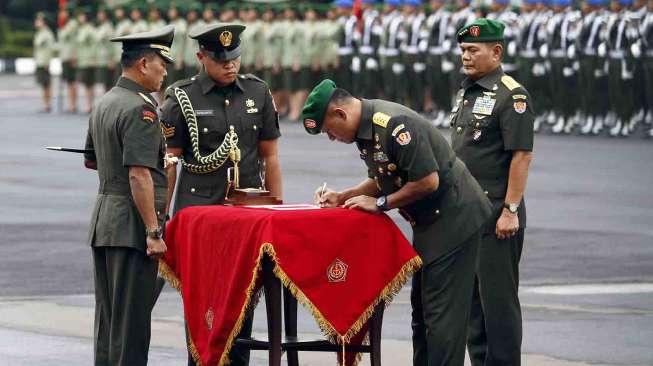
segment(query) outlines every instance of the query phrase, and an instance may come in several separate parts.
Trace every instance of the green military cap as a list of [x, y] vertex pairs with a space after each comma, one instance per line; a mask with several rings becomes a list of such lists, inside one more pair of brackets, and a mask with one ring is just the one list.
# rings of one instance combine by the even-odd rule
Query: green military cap
[[175, 61], [170, 52], [170, 48], [172, 44], [174, 35], [174, 26], [169, 25], [159, 29], [151, 31], [130, 34], [110, 39], [113, 42], [123, 42], [123, 53], [133, 52], [136, 51], [150, 49], [159, 54], [166, 62], [171, 63]]
[[321, 132], [324, 116], [334, 91], [337, 88], [335, 83], [329, 79], [325, 79], [314, 87], [310, 94], [309, 94], [302, 110], [302, 117], [303, 123], [306, 130], [309, 134], [315, 135]]
[[505, 24], [501, 22], [484, 18], [479, 18], [473, 22], [462, 27], [457, 33], [457, 39], [458, 43], [468, 42], [470, 43], [489, 42], [504, 41], [503, 31], [504, 33]]
[[200, 49], [208, 53], [210, 57], [217, 60], [226, 61], [234, 59], [240, 56], [241, 52], [240, 43], [240, 35], [246, 28], [244, 25], [219, 23], [221, 24], [206, 25], [193, 32], [189, 33], [189, 37], [198, 41]]

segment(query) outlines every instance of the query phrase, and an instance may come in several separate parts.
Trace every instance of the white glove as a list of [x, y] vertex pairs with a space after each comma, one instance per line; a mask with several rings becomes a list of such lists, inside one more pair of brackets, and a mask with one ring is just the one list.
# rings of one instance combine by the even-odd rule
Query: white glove
[[572, 45], [567, 48], [567, 58], [572, 59], [574, 59], [576, 56], [576, 46], [572, 44]]
[[426, 52], [428, 48], [428, 41], [426, 40], [421, 40], [418, 44], [418, 50], [421, 52]]
[[548, 46], [547, 44], [543, 44], [539, 49], [539, 53], [540, 57], [545, 58], [548, 56]]
[[417, 73], [424, 72], [422, 71], [426, 70], [426, 64], [424, 63], [419, 63], [419, 62], [413, 64], [413, 70]]
[[546, 70], [544, 65], [540, 63], [535, 63], [532, 68], [532, 74], [535, 76], [540, 77], [546, 74]]
[[574, 75], [574, 71], [572, 67], [564, 67], [563, 70], [563, 76], [565, 77], [569, 77]]
[[642, 53], [641, 51], [641, 47], [640, 42], [635, 42], [637, 43], [633, 43], [630, 48], [631, 50], [632, 55], [636, 58], [640, 58]]
[[605, 57], [607, 53], [607, 45], [604, 43], [602, 43], [598, 46], [597, 51], [598, 55], [601, 57]]
[[392, 66], [392, 70], [394, 74], [399, 75], [403, 73], [405, 69], [405, 67], [403, 64], [399, 63], [393, 63]]
[[441, 68], [443, 72], [449, 72], [453, 70], [455, 66], [454, 63], [451, 62], [447, 60], [442, 60], [441, 64]]
[[507, 53], [509, 56], [513, 56], [515, 55], [517, 51], [517, 46], [515, 41], [508, 43], [507, 49]]
[[351, 68], [352, 72], [357, 73], [359, 73], [361, 70], [361, 62], [359, 57], [353, 57], [352, 60]]
[[366, 66], [365, 64], [366, 69], [371, 70], [377, 70], [379, 65], [377, 60], [373, 58], [368, 58], [366, 61]]
[[451, 48], [451, 41], [447, 39], [448, 40], [444, 40], [442, 44], [442, 48], [444, 52], [448, 52]]

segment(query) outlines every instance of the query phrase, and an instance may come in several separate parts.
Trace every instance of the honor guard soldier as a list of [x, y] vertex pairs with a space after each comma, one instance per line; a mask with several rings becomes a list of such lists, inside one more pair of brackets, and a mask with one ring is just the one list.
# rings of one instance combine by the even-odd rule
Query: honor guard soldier
[[491, 200], [493, 205], [493, 214], [484, 231], [480, 248], [470, 318], [468, 341], [468, 352], [473, 366], [508, 365], [520, 365], [522, 332], [521, 308], [518, 297], [519, 265], [523, 244], [526, 221], [524, 194], [533, 144], [533, 127], [534, 117], [531, 98], [525, 88], [511, 77], [504, 74], [501, 65], [504, 25], [499, 22], [481, 18], [457, 31], [457, 39], [462, 52], [463, 69], [466, 76], [456, 97], [456, 103], [452, 112], [452, 147]]
[[[375, 0], [362, 0], [362, 23], [360, 28], [361, 32], [357, 34], [356, 38], [358, 62], [360, 70], [358, 76], [356, 84], [360, 95], [367, 98], [372, 98], [378, 96], [380, 86], [380, 70], [378, 50], [380, 45], [383, 31], [380, 17], [378, 11], [374, 8]], [[314, 82], [311, 86], [316, 84]]]
[[420, 0], [405, 0], [403, 5], [404, 13], [406, 18], [405, 23], [406, 38], [402, 50], [402, 56], [403, 62], [406, 68], [406, 77], [409, 87], [406, 94], [410, 107], [419, 113], [424, 112], [424, 101], [426, 88], [424, 75], [426, 70], [425, 58], [426, 42], [421, 42], [427, 38], [426, 27], [425, 21], [426, 17]]
[[[448, 36], [444, 43], [444, 48], [448, 50], [448, 60], [443, 65], [443, 71], [447, 72], [449, 76], [449, 95], [454, 95], [459, 88], [461, 80], [463, 79], [463, 74], [460, 49], [456, 45], [456, 32], [465, 25], [470, 23], [477, 18], [473, 8], [470, 4], [471, 0], [455, 0], [456, 11], [453, 12], [448, 30]], [[446, 119], [441, 127], [449, 127], [450, 120]]]
[[646, 88], [647, 102], [648, 110], [645, 117], [645, 122], [651, 125], [647, 135], [653, 138], [653, 0], [648, 0], [648, 12], [645, 17], [640, 28], [641, 40], [640, 46], [644, 61], [644, 74], [647, 86]]
[[441, 126], [446, 116], [445, 111], [448, 111], [451, 105], [451, 97], [448, 92], [449, 88], [448, 76], [442, 71], [442, 63], [444, 59], [445, 50], [443, 48], [443, 43], [447, 34], [447, 29], [451, 14], [443, 0], [430, 0], [430, 5], [431, 13], [426, 21], [427, 30], [429, 33], [427, 41], [428, 48], [427, 55], [427, 76], [434, 120], [432, 121], [436, 127]]
[[339, 26], [338, 39], [338, 54], [337, 69], [335, 73], [336, 81], [346, 89], [351, 91], [353, 77], [351, 68], [354, 50], [354, 35], [357, 19], [352, 13], [353, 0], [336, 0], [335, 3], [339, 16], [338, 21]]
[[585, 135], [590, 134], [598, 134], [603, 127], [603, 118], [607, 114], [609, 105], [607, 75], [604, 69], [605, 60], [598, 57], [598, 47], [601, 41], [602, 31], [607, 21], [607, 12], [603, 8], [606, 0], [586, 0], [583, 8], [584, 12], [576, 41], [576, 48], [578, 53], [580, 65], [579, 72], [579, 78], [581, 94], [581, 104], [585, 122], [581, 128], [581, 133]]
[[37, 67], [36, 72], [36, 81], [42, 89], [43, 95], [43, 107], [42, 112], [47, 113], [51, 111], [51, 81], [49, 68], [50, 62], [54, 56], [56, 45], [54, 34], [48, 25], [46, 15], [40, 11], [36, 16], [34, 24], [36, 31], [33, 42], [34, 50], [34, 59]]
[[396, 103], [379, 100], [357, 99], [327, 79], [316, 86], [307, 99], [302, 116], [305, 129], [311, 134], [326, 133], [330, 139], [349, 144], [355, 143], [368, 169], [368, 178], [356, 186], [339, 192], [328, 189], [323, 193], [317, 191], [315, 199], [322, 207], [342, 206], [378, 214], [397, 207], [413, 227], [413, 244], [425, 266], [414, 274], [411, 293], [413, 342], [413, 366], [439, 365], [462, 366], [464, 362], [465, 345], [476, 261], [483, 228], [491, 213], [490, 203], [479, 185], [453, 151], [444, 137], [431, 122], [412, 110]]
[[173, 62], [168, 51], [173, 39], [173, 26], [156, 31], [134, 34], [111, 39], [124, 45], [121, 60], [123, 73], [116, 85], [99, 99], [90, 117], [86, 148], [95, 151], [85, 155], [85, 166], [98, 171], [99, 189], [91, 220], [89, 239], [93, 254], [95, 290], [95, 354], [94, 365], [131, 366], [147, 366], [150, 337], [151, 313], [155, 300], [155, 286], [158, 269], [158, 259], [167, 251], [162, 236], [166, 205], [167, 181], [164, 168], [165, 142], [157, 115], [157, 104], [149, 93], [159, 90], [166, 74], [166, 63]]
[[[281, 174], [277, 151], [277, 142], [280, 135], [277, 114], [271, 94], [266, 84], [260, 79], [250, 74], [239, 75], [241, 49], [240, 36], [246, 26], [217, 24], [206, 25], [188, 35], [199, 43], [197, 57], [204, 67], [198, 76], [172, 84], [166, 91], [162, 112], [163, 127], [167, 139], [168, 153], [181, 159], [181, 171], [177, 185], [174, 213], [188, 206], [222, 204], [226, 196], [229, 168], [239, 165], [239, 184], [241, 188], [266, 188], [273, 196], [282, 197]], [[235, 345], [229, 356], [232, 365], [248, 365], [250, 352]], [[176, 169], [168, 169], [170, 200], [175, 187]], [[248, 337], [251, 333], [252, 319], [248, 318], [240, 334]], [[239, 161], [231, 159], [229, 152], [239, 148]], [[189, 364], [195, 364], [189, 354]]]
[[67, 108], [67, 112], [72, 113], [77, 113], [77, 95], [76, 74], [76, 52], [75, 41], [79, 25], [76, 19], [69, 14], [75, 7], [69, 4], [59, 12], [59, 18], [65, 23], [58, 31], [57, 38], [60, 58], [62, 63], [62, 73], [61, 77], [67, 86], [67, 94], [69, 107]]
[[405, 39], [404, 18], [399, 9], [401, 2], [400, 0], [385, 0], [386, 13], [384, 17], [384, 31], [382, 39], [382, 44], [379, 51], [382, 60], [384, 89], [385, 98], [394, 101], [402, 101], [406, 98], [405, 66], [401, 61], [400, 48]]

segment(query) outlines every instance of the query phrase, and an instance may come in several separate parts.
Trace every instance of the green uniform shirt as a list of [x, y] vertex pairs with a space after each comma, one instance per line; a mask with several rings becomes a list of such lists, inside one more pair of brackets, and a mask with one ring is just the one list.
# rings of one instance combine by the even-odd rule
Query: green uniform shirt
[[[263, 81], [252, 75], [239, 75], [233, 85], [226, 87], [219, 87], [204, 71], [195, 77], [177, 82], [166, 89], [161, 118], [165, 126], [168, 148], [183, 148], [183, 157], [186, 162], [193, 164], [198, 163], [193, 154], [189, 129], [174, 93], [174, 88], [179, 87], [187, 93], [196, 115], [199, 151], [202, 156], [208, 156], [221, 145], [229, 128], [233, 126], [238, 136], [238, 147], [241, 151], [240, 172], [240, 188], [258, 188], [262, 186], [261, 175], [262, 168], [258, 150], [258, 141], [277, 139], [280, 135], [277, 113], [269, 89]], [[213, 172], [205, 174], [195, 174], [182, 169], [179, 179], [174, 212], [188, 206], [199, 205], [219, 204], [224, 200], [227, 181], [227, 168], [233, 165], [228, 160], [222, 167]]]
[[338, 39], [340, 31], [340, 25], [335, 21], [326, 20], [319, 22], [319, 48], [321, 51], [320, 61], [322, 66], [335, 65], [338, 58]]
[[95, 67], [96, 63], [97, 41], [95, 35], [96, 29], [91, 23], [87, 23], [80, 26], [77, 32], [75, 45], [77, 54], [77, 67], [84, 68]]
[[264, 46], [263, 51], [263, 63], [264, 67], [272, 67], [275, 65], [281, 65], [281, 58], [284, 48], [283, 36], [284, 22], [278, 21], [271, 22], [265, 22], [263, 30], [263, 42]]
[[147, 31], [150, 29], [149, 26], [148, 22], [145, 20], [141, 19], [132, 23], [131, 32], [132, 33], [138, 33]]
[[457, 247], [484, 225], [491, 213], [491, 205], [478, 184], [454, 152], [442, 134], [427, 120], [407, 107], [387, 101], [362, 99], [363, 103], [360, 125], [356, 137], [356, 144], [368, 169], [368, 176], [376, 181], [378, 188], [385, 196], [399, 190], [408, 182], [417, 181], [435, 172], [439, 178], [439, 187], [435, 192], [411, 204], [401, 208], [402, 214], [410, 221], [414, 228], [414, 246], [424, 261], [428, 263]]
[[310, 66], [315, 61], [319, 62], [322, 56], [322, 52], [320, 40], [321, 31], [320, 22], [315, 21], [309, 22], [305, 21], [300, 23], [303, 45], [301, 48], [302, 52], [299, 53], [300, 63], [303, 66]]
[[146, 30], [157, 30], [166, 26], [167, 24], [164, 20], [160, 19], [159, 20], [152, 22], [148, 22], [147, 27], [148, 25], [148, 29]]
[[59, 30], [58, 35], [58, 39], [59, 55], [62, 61], [69, 61], [75, 59], [76, 38], [77, 34], [77, 30], [79, 25], [77, 21], [71, 19]]
[[[114, 33], [116, 37], [126, 35], [132, 33], [131, 29], [133, 24], [130, 19], [124, 18], [117, 23], [115, 27]], [[113, 53], [115, 62], [119, 64], [122, 53], [122, 43], [118, 42], [115, 42], [112, 47], [115, 49]]]
[[[199, 46], [197, 40], [187, 38], [184, 47], [184, 53], [183, 60], [184, 58], [185, 67], [196, 65], [199, 63], [196, 54], [199, 50]], [[195, 22], [188, 25], [188, 30], [187, 35], [195, 32], [206, 24], [201, 20]]]
[[51, 31], [49, 27], [43, 27], [36, 32], [33, 42], [34, 49], [33, 54], [37, 67], [45, 67], [49, 66], [50, 60], [54, 57], [55, 47], [55, 40], [53, 32]]
[[186, 20], [182, 18], [178, 18], [171, 23], [175, 27], [174, 33], [174, 37], [173, 42], [171, 48], [171, 52], [176, 64], [180, 64], [184, 62], [184, 52], [185, 44], [188, 39], [187, 36], [188, 26]]
[[165, 140], [157, 117], [155, 100], [140, 85], [129, 79], [121, 77], [116, 86], [100, 98], [90, 115], [86, 144], [86, 149], [94, 149], [94, 154], [86, 154], [86, 158], [97, 162], [99, 185], [98, 195], [91, 219], [89, 242], [94, 247], [109, 246], [129, 247], [145, 251], [146, 245], [145, 226], [132, 198], [129, 180], [129, 166], [140, 166], [149, 168], [153, 179], [155, 198], [155, 208], [160, 226], [164, 224], [167, 193], [167, 180], [163, 164], [165, 149]]
[[254, 66], [256, 59], [257, 53], [259, 53], [260, 48], [258, 47], [260, 34], [261, 25], [260, 21], [256, 20], [256, 21], [244, 24], [246, 28], [241, 35], [241, 64], [245, 66], [250, 67]]
[[[279, 26], [283, 27], [283, 51], [281, 57], [281, 63], [283, 67], [287, 68], [292, 66], [296, 62], [298, 62], [302, 65], [306, 64], [304, 59], [302, 61], [302, 54], [306, 51], [303, 50], [304, 42], [303, 28], [298, 21], [281, 21]], [[281, 29], [277, 31], [282, 31]]]
[[[509, 76], [508, 77], [500, 67], [475, 82], [469, 79], [463, 80], [462, 89], [456, 94], [456, 102], [451, 115], [452, 129], [452, 145], [459, 157], [463, 160], [488, 196], [492, 199], [495, 206], [495, 216], [500, 213], [507, 190], [509, 173], [513, 150], [532, 151], [534, 136], [534, 115], [532, 101], [526, 89]], [[519, 216], [520, 228], [526, 228], [525, 204], [521, 202]], [[487, 231], [494, 231], [495, 221], [488, 225]]]
[[114, 29], [112, 24], [107, 21], [97, 26], [95, 30], [96, 54], [95, 58], [97, 66], [107, 67], [115, 58], [114, 54], [115, 50], [115, 45], [111, 42], [109, 40], [114, 37]]

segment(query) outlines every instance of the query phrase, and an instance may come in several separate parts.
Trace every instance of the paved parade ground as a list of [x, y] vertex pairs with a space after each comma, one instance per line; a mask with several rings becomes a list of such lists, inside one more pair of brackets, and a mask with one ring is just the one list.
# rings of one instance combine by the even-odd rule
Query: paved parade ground
[[[653, 365], [653, 141], [638, 137], [624, 138], [538, 135], [535, 140], [534, 158], [527, 188], [528, 226], [521, 267], [521, 296], [524, 319], [524, 365]], [[82, 114], [39, 114], [40, 98], [32, 77], [0, 76], [0, 329], [0, 366], [90, 365], [92, 360], [93, 287], [90, 249], [86, 244], [87, 227], [97, 187], [96, 172], [84, 169], [81, 155], [46, 151], [43, 146], [83, 147], [88, 117]], [[329, 142], [326, 136], [310, 137], [299, 123], [281, 122], [280, 154], [286, 203], [309, 203], [314, 189], [326, 181], [329, 186], [339, 190], [362, 179], [367, 172], [354, 147]], [[150, 365], [183, 365], [186, 358], [180, 295], [168, 288], [154, 309]], [[405, 286], [385, 314], [382, 363], [393, 366], [411, 364], [409, 285]], [[303, 365], [335, 365], [335, 357], [327, 354], [299, 354]], [[307, 312], [300, 313], [300, 332], [317, 336], [318, 328]], [[266, 329], [262, 305], [255, 314], [254, 334], [264, 334]], [[267, 365], [265, 352], [254, 352], [252, 366]], [[390, 214], [409, 237], [409, 228], [394, 211]]]

